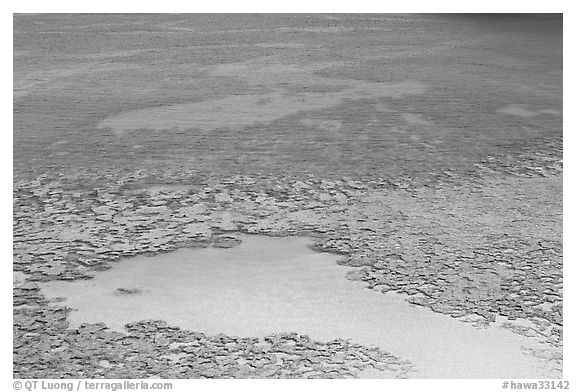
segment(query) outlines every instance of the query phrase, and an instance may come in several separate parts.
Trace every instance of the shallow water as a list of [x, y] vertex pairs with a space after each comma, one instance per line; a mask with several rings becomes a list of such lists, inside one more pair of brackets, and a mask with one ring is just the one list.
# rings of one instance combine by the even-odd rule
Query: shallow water
[[110, 128], [116, 135], [121, 136], [127, 131], [150, 129], [159, 131], [172, 129], [185, 130], [191, 129], [206, 132], [222, 128], [228, 128], [240, 131], [246, 126], [273, 121], [289, 115], [333, 108], [347, 100], [353, 100], [373, 98], [395, 98], [413, 94], [422, 94], [425, 90], [425, 85], [415, 81], [403, 81], [399, 83], [379, 83], [360, 81], [340, 80], [318, 76], [316, 72], [342, 63], [325, 63], [320, 65], [284, 64], [274, 63], [276, 59], [267, 57], [263, 60], [218, 65], [209, 75], [213, 78], [239, 78], [254, 86], [266, 86], [266, 93], [256, 94], [249, 89], [246, 94], [237, 94], [221, 99], [155, 107], [132, 111], [109, 117], [98, 124], [98, 128]]
[[249, 95], [237, 95], [221, 99], [143, 109], [108, 118], [99, 124], [99, 128], [110, 128], [118, 135], [122, 135], [126, 131], [142, 129], [164, 130], [179, 129], [177, 130], [195, 129], [203, 131], [211, 131], [222, 127], [238, 129], [254, 124], [272, 121], [295, 113], [319, 110], [337, 106], [346, 99], [397, 97], [421, 92], [425, 89], [419, 82], [387, 83], [362, 83], [357, 82], [356, 87], [336, 92], [325, 92], [290, 94], [280, 90], [269, 94]]
[[448, 169], [465, 173], [487, 155], [499, 155], [537, 138], [562, 135], [562, 15], [365, 15], [326, 15], [134, 14], [104, 15], [49, 14], [14, 16], [14, 168], [17, 175], [53, 167], [62, 170], [125, 168], [143, 170], [182, 167], [223, 175], [266, 173], [279, 174], [309, 173], [323, 176], [362, 175], [426, 177]]
[[482, 330], [449, 317], [406, 303], [400, 296], [379, 293], [363, 288], [361, 283], [347, 280], [344, 275], [354, 268], [337, 265], [338, 256], [312, 251], [310, 239], [294, 237], [276, 238], [261, 236], [243, 236], [241, 246], [229, 249], [208, 248], [179, 250], [171, 253], [152, 257], [141, 256], [119, 262], [108, 271], [98, 272], [92, 281], [49, 282], [42, 289], [47, 298], [66, 297], [65, 304], [75, 309], [70, 316], [71, 325], [76, 326], [84, 322], [104, 322], [114, 329], [121, 330], [125, 323], [148, 319], [160, 319], [181, 327], [210, 334], [222, 333], [243, 336], [262, 336], [278, 332], [298, 332], [323, 341], [338, 338], [347, 338], [356, 343], [377, 346], [413, 363], [417, 371], [415, 377], [450, 378], [542, 378], [543, 362], [522, 352], [522, 347], [543, 348], [532, 340], [497, 327]]

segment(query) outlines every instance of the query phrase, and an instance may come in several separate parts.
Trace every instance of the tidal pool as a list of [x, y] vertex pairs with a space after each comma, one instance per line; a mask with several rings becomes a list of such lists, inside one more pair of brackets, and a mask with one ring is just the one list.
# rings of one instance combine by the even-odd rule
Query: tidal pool
[[140, 320], [159, 319], [180, 327], [209, 334], [223, 333], [240, 336], [260, 336], [280, 332], [297, 332], [321, 341], [343, 338], [368, 346], [374, 345], [413, 363], [418, 378], [541, 378], [545, 376], [543, 360], [523, 353], [526, 348], [541, 349], [546, 347], [532, 340], [496, 326], [483, 329], [408, 303], [397, 295], [383, 294], [365, 288], [361, 282], [353, 282], [345, 278], [346, 273], [354, 268], [337, 265], [338, 256], [312, 251], [310, 239], [295, 237], [242, 236], [242, 243], [233, 249], [207, 248], [184, 249], [152, 257], [140, 256], [119, 261], [109, 270], [97, 273], [92, 280], [67, 282], [57, 281], [46, 283], [42, 289], [47, 298], [65, 297], [64, 304], [75, 310], [69, 316], [72, 327], [84, 323], [104, 322], [113, 329], [121, 331], [126, 323]]

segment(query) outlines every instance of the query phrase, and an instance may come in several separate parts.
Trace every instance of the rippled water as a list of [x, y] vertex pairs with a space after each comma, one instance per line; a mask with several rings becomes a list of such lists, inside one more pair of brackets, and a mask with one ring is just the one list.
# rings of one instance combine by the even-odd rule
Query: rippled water
[[[196, 131], [211, 131], [221, 128], [230, 128], [238, 130], [249, 125], [265, 122], [270, 122], [300, 112], [311, 112], [337, 106], [347, 99], [352, 99], [398, 97], [423, 92], [425, 88], [418, 82], [409, 82], [393, 84], [387, 83], [358, 83], [342, 91], [332, 92], [303, 92], [296, 94], [288, 94], [285, 90], [280, 89], [268, 94], [250, 95], [244, 95], [240, 94], [217, 100], [210, 100], [193, 103], [165, 106], [138, 110], [107, 118], [98, 125], [99, 128], [111, 128], [116, 134], [121, 135], [127, 131], [136, 130], [142, 132], [146, 130], [169, 130], [174, 129]], [[304, 79], [300, 82], [305, 85], [308, 80]]]
[[104, 322], [114, 329], [121, 330], [126, 322], [149, 319], [161, 319], [184, 328], [209, 334], [223, 333], [240, 336], [261, 336], [277, 332], [298, 332], [319, 340], [345, 338], [364, 345], [374, 345], [412, 362], [417, 371], [414, 377], [455, 378], [543, 378], [544, 364], [534, 357], [523, 353], [523, 347], [540, 348], [534, 341], [496, 326], [481, 329], [427, 309], [411, 305], [398, 296], [365, 289], [362, 283], [347, 280], [344, 275], [354, 268], [337, 265], [338, 256], [312, 251], [309, 247], [311, 240], [296, 237], [276, 238], [261, 236], [243, 236], [242, 245], [229, 249], [207, 248], [181, 250], [153, 257], [140, 256], [118, 262], [111, 270], [97, 273], [93, 280], [68, 282], [49, 281], [41, 290], [48, 298], [65, 297], [65, 304], [75, 309], [70, 318], [73, 327], [85, 322]]
[[526, 142], [544, 136], [562, 137], [562, 16], [526, 15], [199, 15], [60, 15], [15, 15], [14, 20], [14, 158], [16, 175], [31, 171], [113, 168], [140, 169], [183, 166], [220, 175], [260, 173], [311, 173], [323, 175], [408, 175], [424, 179], [445, 168], [466, 171], [488, 154], [507, 153]]

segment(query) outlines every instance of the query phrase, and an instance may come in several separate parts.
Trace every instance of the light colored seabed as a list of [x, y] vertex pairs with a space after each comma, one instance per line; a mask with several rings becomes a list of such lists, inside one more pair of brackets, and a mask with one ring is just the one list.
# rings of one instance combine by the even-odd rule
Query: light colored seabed
[[373, 97], [396, 97], [412, 93], [421, 93], [423, 89], [419, 83], [412, 82], [395, 84], [375, 83], [365, 83], [356, 89], [342, 92], [312, 93], [304, 93], [293, 95], [289, 95], [282, 92], [275, 92], [268, 94], [231, 96], [222, 99], [158, 107], [134, 111], [108, 118], [99, 124], [99, 128], [110, 128], [119, 134], [125, 131], [141, 129], [165, 130], [178, 129], [182, 130], [191, 129], [199, 129], [203, 131], [209, 131], [220, 127], [237, 128], [263, 122], [269, 122], [286, 116], [304, 111], [315, 111], [337, 106], [346, 99], [357, 99]]
[[13, 284], [17, 284], [22, 283], [26, 280], [27, 276], [26, 274], [19, 271], [13, 271]]
[[[235, 95], [220, 99], [155, 107], [132, 111], [109, 117], [99, 123], [97, 128], [111, 128], [118, 136], [127, 131], [142, 129], [162, 130], [181, 129], [179, 130], [193, 129], [207, 131], [223, 127], [236, 129], [255, 124], [268, 122], [300, 112], [321, 110], [335, 107], [347, 100], [356, 100], [366, 98], [395, 98], [412, 94], [422, 94], [426, 88], [422, 83], [415, 81], [406, 81], [395, 83], [337, 80], [318, 76], [314, 72], [340, 63], [326, 63], [321, 66], [310, 66], [279, 64], [265, 57], [266, 62], [252, 61], [221, 65], [215, 68], [210, 75], [216, 78], [237, 78], [255, 87], [267, 86], [267, 93], [247, 95]], [[286, 85], [308, 89], [312, 87], [321, 88], [318, 92], [295, 92], [286, 90]]]
[[121, 330], [126, 323], [145, 319], [160, 319], [180, 327], [209, 334], [223, 333], [240, 336], [262, 336], [278, 332], [297, 332], [324, 341], [336, 338], [345, 338], [360, 344], [377, 346], [413, 363], [417, 371], [415, 378], [543, 378], [543, 361], [523, 353], [523, 346], [536, 349], [544, 347], [535, 341], [495, 326], [481, 329], [427, 309], [411, 305], [398, 296], [379, 293], [362, 287], [363, 283], [346, 280], [345, 274], [353, 268], [336, 265], [337, 256], [313, 251], [309, 247], [311, 240], [295, 237], [274, 238], [263, 236], [243, 236], [241, 246], [228, 249], [211, 248], [185, 249], [153, 257], [141, 256], [121, 261], [108, 271], [98, 272], [92, 280], [67, 282], [50, 281], [41, 288], [48, 298], [66, 297], [65, 304], [76, 310], [69, 316], [73, 327], [85, 322], [104, 322], [113, 329]]

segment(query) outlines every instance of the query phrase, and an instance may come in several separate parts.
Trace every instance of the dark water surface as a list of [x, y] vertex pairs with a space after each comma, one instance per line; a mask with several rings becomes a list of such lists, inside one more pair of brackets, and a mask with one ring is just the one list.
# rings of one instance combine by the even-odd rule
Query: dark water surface
[[314, 173], [326, 176], [349, 174], [408, 175], [423, 179], [447, 168], [466, 172], [483, 156], [515, 150], [526, 143], [544, 137], [562, 137], [562, 16], [376, 15], [18, 15], [14, 17], [14, 160], [16, 176], [47, 170], [66, 171], [80, 167], [133, 169], [179, 165], [220, 174], [269, 172]]

